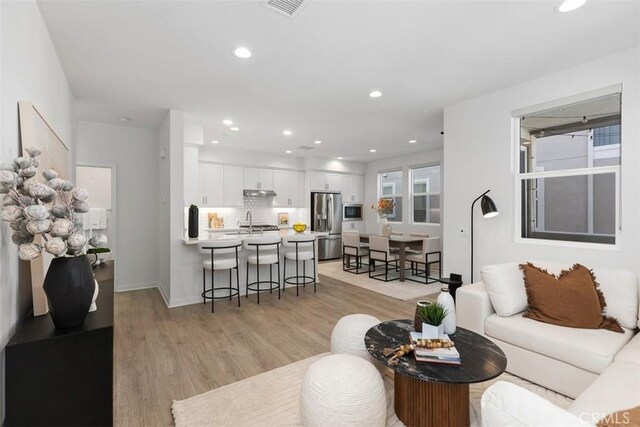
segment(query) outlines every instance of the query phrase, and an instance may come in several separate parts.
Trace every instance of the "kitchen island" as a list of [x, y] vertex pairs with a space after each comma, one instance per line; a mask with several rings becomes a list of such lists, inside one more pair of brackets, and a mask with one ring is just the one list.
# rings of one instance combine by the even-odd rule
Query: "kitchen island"
[[[253, 239], [281, 237], [297, 235], [320, 236], [326, 234], [308, 231], [301, 233], [296, 233], [291, 229], [280, 229], [279, 231], [249, 232], [240, 232], [236, 230], [205, 231], [197, 238], [186, 238], [182, 240], [183, 245], [191, 246], [193, 250], [183, 252], [183, 263], [193, 267], [194, 274], [190, 275], [190, 280], [182, 282], [183, 294], [187, 299], [179, 305], [190, 304], [202, 302], [202, 263], [208, 255], [199, 252], [197, 245], [201, 243], [224, 240], [238, 240], [243, 241], [249, 238]], [[247, 250], [241, 249], [239, 253], [239, 273], [240, 281], [239, 286], [241, 295], [245, 295], [245, 289], [247, 270]], [[221, 286], [222, 283], [227, 283], [229, 279], [228, 270], [216, 271], [216, 287]], [[284, 251], [281, 245], [280, 252], [280, 271], [281, 275], [280, 282], [283, 287], [284, 269]], [[295, 275], [295, 261], [287, 260], [287, 276]], [[211, 286], [211, 273], [208, 269], [205, 275], [205, 285], [208, 290]], [[261, 277], [267, 277], [269, 272], [269, 265], [263, 265], [260, 271]], [[251, 265], [250, 269], [249, 282], [255, 281], [255, 266]], [[316, 280], [319, 284], [318, 273], [317, 240], [316, 243], [316, 257], [315, 262]], [[314, 270], [309, 260], [306, 269], [307, 275], [311, 275]], [[286, 287], [295, 292], [295, 286], [290, 284]], [[255, 299], [249, 299], [248, 303], [255, 304]], [[221, 291], [220, 293], [216, 292], [216, 296], [225, 294]], [[233, 274], [233, 283], [235, 286], [235, 274]], [[245, 303], [246, 299], [242, 298], [241, 304]], [[299, 269], [302, 275], [302, 262]], [[260, 298], [269, 298], [268, 294]], [[277, 294], [272, 296], [277, 299]], [[277, 271], [274, 266], [274, 273]], [[255, 293], [249, 290], [250, 294]]]

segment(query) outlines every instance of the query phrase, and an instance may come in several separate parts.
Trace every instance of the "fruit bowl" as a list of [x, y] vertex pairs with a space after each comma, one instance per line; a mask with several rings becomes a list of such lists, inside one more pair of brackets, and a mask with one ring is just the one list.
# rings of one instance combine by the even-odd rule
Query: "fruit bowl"
[[294, 231], [297, 233], [302, 233], [307, 229], [307, 225], [302, 223], [295, 223], [293, 226]]

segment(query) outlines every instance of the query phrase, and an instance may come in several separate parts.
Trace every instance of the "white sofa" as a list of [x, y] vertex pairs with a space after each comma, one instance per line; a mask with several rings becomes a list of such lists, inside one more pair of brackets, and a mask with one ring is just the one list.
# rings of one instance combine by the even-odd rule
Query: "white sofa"
[[[531, 320], [522, 316], [527, 304], [522, 272], [516, 262], [482, 267], [482, 281], [462, 287], [457, 291], [456, 312], [458, 326], [472, 330], [494, 341], [506, 354], [508, 372], [575, 399], [568, 413], [581, 418], [576, 422], [592, 422], [612, 412], [640, 405], [640, 335], [633, 336], [640, 323], [638, 316], [638, 280], [633, 272], [604, 268], [592, 268], [607, 303], [606, 314], [616, 318], [624, 329], [624, 333], [617, 333], [606, 330], [593, 330], [561, 327]], [[540, 261], [531, 262], [555, 274], [572, 266]], [[497, 386], [487, 395], [493, 398], [487, 407], [495, 407], [496, 393], [511, 393], [508, 386]], [[502, 396], [505, 404], [519, 401]], [[521, 388], [524, 395], [529, 392]]]

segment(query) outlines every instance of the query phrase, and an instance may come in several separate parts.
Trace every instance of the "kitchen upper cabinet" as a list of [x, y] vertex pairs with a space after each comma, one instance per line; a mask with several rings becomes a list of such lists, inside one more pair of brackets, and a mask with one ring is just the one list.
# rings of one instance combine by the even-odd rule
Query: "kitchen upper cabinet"
[[304, 205], [304, 174], [301, 172], [274, 170], [273, 173], [273, 190], [275, 191], [276, 195], [273, 202], [273, 206], [286, 207], [298, 207]]
[[230, 166], [224, 166], [224, 206], [231, 207], [243, 207], [244, 205], [243, 193], [244, 187], [243, 181], [244, 177], [244, 171], [242, 167]]
[[342, 192], [342, 180], [343, 176], [338, 174], [325, 173], [321, 172], [311, 172], [310, 182], [311, 184], [311, 191], [329, 191]]
[[184, 177], [183, 184], [183, 193], [184, 205], [188, 206], [192, 204], [200, 205], [203, 203], [199, 193], [198, 152], [197, 148], [186, 147], [184, 150], [183, 160], [184, 164], [184, 169], [183, 173]]
[[274, 182], [274, 175], [272, 169], [244, 168], [244, 188], [249, 189], [269, 190], [273, 190]]
[[364, 180], [362, 176], [358, 175], [343, 175], [342, 188], [343, 202], [363, 202], [364, 184]]
[[203, 206], [218, 207], [223, 206], [224, 200], [224, 173], [223, 166], [204, 163], [200, 163], [199, 166], [199, 199]]

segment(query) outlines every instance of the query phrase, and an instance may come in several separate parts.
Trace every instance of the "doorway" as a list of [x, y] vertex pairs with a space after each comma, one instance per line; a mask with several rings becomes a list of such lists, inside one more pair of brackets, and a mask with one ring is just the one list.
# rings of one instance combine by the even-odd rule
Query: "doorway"
[[[115, 260], [117, 256], [117, 247], [116, 182], [116, 169], [114, 165], [82, 164], [78, 163], [76, 167], [76, 183], [78, 187], [82, 187], [88, 189], [90, 209], [88, 213], [81, 214], [82, 224], [82, 231], [88, 240], [100, 234], [106, 236], [106, 247], [110, 249], [110, 252], [98, 254], [96, 265], [113, 260], [114, 268], [114, 288], [117, 289], [118, 282], [116, 278]], [[90, 261], [94, 263], [94, 255], [90, 255]]]

